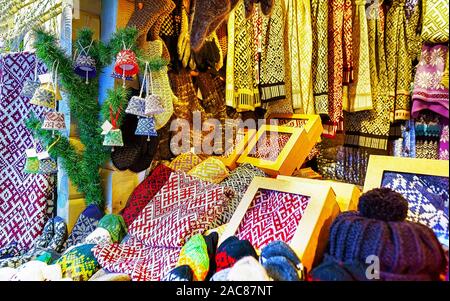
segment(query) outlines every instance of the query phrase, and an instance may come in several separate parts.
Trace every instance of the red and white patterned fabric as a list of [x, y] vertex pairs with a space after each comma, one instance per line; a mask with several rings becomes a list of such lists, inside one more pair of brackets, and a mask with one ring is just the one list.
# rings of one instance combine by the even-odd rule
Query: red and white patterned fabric
[[250, 156], [256, 158], [270, 161], [275, 162], [278, 158], [281, 152], [288, 142], [292, 134], [282, 133], [271, 133], [271, 132], [261, 137], [257, 144], [250, 154]]
[[102, 246], [98, 245], [93, 250], [94, 255], [101, 266], [105, 269], [111, 272], [129, 274], [133, 281], [159, 281], [172, 269], [176, 266], [181, 249], [181, 247], [173, 248], [153, 247], [149, 247], [137, 240], [132, 239], [126, 243], [121, 245], [117, 244], [107, 245]]
[[173, 172], [168, 181], [148, 204], [134, 222], [129, 226], [129, 234], [133, 237], [140, 240], [147, 246], [180, 247], [192, 236], [196, 234], [201, 233], [216, 226], [215, 222], [225, 209], [234, 193], [232, 190], [215, 184], [199, 180], [182, 172]]
[[238, 229], [236, 236], [242, 240], [248, 240], [256, 249], [260, 250], [272, 241], [280, 240], [289, 244], [294, 235], [300, 221], [308, 205], [310, 198], [306, 196], [269, 190], [262, 189], [258, 191], [243, 218]]
[[[34, 79], [34, 73], [36, 61], [36, 56], [31, 53], [24, 52], [0, 56], [0, 248], [13, 243], [17, 243], [20, 249], [27, 249], [31, 248], [36, 238], [40, 235], [47, 220], [53, 214], [54, 204], [55, 175], [31, 175], [23, 172], [26, 159], [25, 150], [33, 147], [33, 141], [31, 133], [26, 129], [24, 122], [32, 112], [40, 119], [49, 109], [31, 105], [29, 99], [20, 95], [25, 81]], [[38, 70], [39, 74], [46, 73], [45, 66], [40, 64]]]

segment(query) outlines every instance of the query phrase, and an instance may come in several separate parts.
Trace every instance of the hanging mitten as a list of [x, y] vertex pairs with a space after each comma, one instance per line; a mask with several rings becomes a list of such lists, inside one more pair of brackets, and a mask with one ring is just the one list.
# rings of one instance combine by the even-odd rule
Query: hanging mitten
[[194, 10], [192, 23], [191, 30], [191, 46], [194, 51], [199, 51], [208, 35], [215, 31], [217, 28], [226, 17], [230, 11], [231, 5], [230, 0], [196, 0], [194, 6]]
[[258, 0], [260, 3], [262, 13], [267, 16], [270, 16], [272, 12], [274, 5], [274, 1], [276, 0]]

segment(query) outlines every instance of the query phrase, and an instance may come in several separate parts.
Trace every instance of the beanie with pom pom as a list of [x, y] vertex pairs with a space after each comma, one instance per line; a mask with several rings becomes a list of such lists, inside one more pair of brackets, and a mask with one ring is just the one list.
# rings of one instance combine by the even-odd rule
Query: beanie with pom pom
[[401, 195], [387, 188], [371, 190], [361, 196], [358, 208], [360, 212], [344, 212], [337, 217], [330, 228], [329, 245], [328, 254], [338, 261], [346, 263], [359, 262], [365, 263], [369, 257], [374, 255], [379, 258], [380, 270], [380, 279], [385, 280], [438, 280], [441, 273], [445, 271], [446, 262], [443, 249], [432, 230], [421, 224], [405, 221], [407, 215], [408, 203]]

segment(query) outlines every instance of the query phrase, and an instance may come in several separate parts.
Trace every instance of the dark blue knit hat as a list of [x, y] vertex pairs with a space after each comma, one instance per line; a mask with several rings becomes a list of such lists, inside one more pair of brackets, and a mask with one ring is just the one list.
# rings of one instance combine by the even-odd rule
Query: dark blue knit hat
[[445, 272], [446, 262], [443, 249], [432, 230], [421, 224], [405, 221], [409, 205], [402, 195], [387, 188], [382, 188], [370, 191], [362, 195], [359, 202], [359, 212], [345, 212], [339, 215], [333, 223], [330, 230], [328, 253], [338, 262], [349, 263], [357, 261], [365, 263], [369, 256], [378, 256], [380, 265], [380, 279], [385, 280], [438, 280], [441, 273]]

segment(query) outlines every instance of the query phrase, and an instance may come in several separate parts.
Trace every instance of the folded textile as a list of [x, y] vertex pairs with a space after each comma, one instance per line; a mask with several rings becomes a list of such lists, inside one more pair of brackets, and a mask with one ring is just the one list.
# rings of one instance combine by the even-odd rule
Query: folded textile
[[142, 242], [132, 239], [123, 245], [115, 244], [103, 246], [98, 246], [93, 249], [93, 252], [100, 265], [105, 269], [115, 273], [124, 273], [130, 275], [132, 281], [158, 281], [172, 269], [176, 266], [181, 249], [181, 247], [170, 248], [158, 247], [151, 247], [145, 246]]
[[141, 240], [145, 245], [153, 247], [180, 247], [184, 245], [184, 242], [194, 235], [215, 227], [215, 222], [229, 202], [230, 198], [234, 196], [234, 191], [215, 184], [205, 182], [188, 175], [182, 172], [173, 172], [168, 181], [155, 196], [151, 202], [144, 208], [139, 216], [129, 227], [129, 234], [134, 238]]
[[145, 207], [151, 200], [159, 191], [169, 178], [173, 170], [166, 166], [162, 164], [153, 170], [151, 174], [140, 184], [138, 185], [129, 198], [125, 207], [122, 211], [121, 214], [127, 226], [131, 224]]
[[67, 249], [72, 246], [76, 245], [80, 243], [91, 233], [95, 230], [99, 221], [103, 216], [104, 214], [97, 205], [91, 204], [81, 213], [68, 238], [65, 247]]
[[204, 181], [218, 184], [228, 177], [229, 173], [228, 170], [222, 161], [213, 157], [210, 157], [199, 164], [190, 170], [188, 174]]
[[202, 162], [202, 160], [196, 155], [192, 153], [184, 153], [186, 154], [181, 154], [174, 159], [169, 165], [169, 166], [172, 170], [179, 171], [189, 172], [190, 170]]

